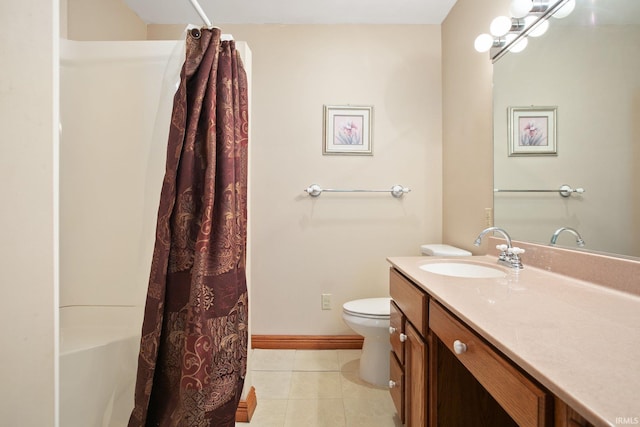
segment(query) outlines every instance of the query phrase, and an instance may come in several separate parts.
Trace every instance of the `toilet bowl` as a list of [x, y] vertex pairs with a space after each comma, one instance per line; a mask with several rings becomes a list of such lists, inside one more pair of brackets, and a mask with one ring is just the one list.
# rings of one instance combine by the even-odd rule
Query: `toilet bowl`
[[390, 297], [372, 298], [349, 301], [343, 304], [343, 320], [349, 327], [364, 338], [359, 370], [360, 378], [369, 383], [379, 386], [386, 386], [389, 380], [390, 348], [389, 336], [390, 316]]
[[[389, 382], [390, 353], [391, 349], [389, 336], [390, 316], [390, 297], [372, 298], [350, 301], [343, 304], [343, 320], [351, 329], [364, 337], [360, 366], [360, 378], [365, 381], [378, 386], [388, 386]], [[471, 252], [451, 246], [442, 244], [428, 244], [420, 246], [422, 255], [456, 257], [472, 256]]]

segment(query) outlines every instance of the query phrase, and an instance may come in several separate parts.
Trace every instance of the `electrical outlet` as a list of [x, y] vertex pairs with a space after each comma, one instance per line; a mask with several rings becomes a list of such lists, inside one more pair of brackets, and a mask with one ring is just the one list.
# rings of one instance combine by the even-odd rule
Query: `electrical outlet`
[[322, 294], [321, 297], [321, 306], [322, 310], [331, 310], [331, 294]]
[[493, 212], [492, 208], [485, 208], [485, 225], [488, 226], [488, 227], [493, 225]]

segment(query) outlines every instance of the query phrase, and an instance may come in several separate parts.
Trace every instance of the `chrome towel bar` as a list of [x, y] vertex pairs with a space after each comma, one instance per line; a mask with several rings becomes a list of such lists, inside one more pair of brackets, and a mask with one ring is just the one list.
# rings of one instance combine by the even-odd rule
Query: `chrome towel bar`
[[405, 187], [401, 185], [394, 185], [389, 189], [384, 190], [368, 189], [325, 189], [321, 188], [318, 184], [312, 184], [304, 190], [307, 194], [313, 197], [318, 197], [324, 192], [330, 192], [351, 193], [362, 192], [366, 193], [375, 192], [383, 192], [390, 193], [393, 197], [397, 198], [401, 198], [403, 194], [411, 191], [410, 189]]
[[532, 189], [500, 189], [494, 188], [494, 192], [548, 192], [559, 193], [560, 196], [565, 197], [569, 197], [573, 193], [577, 193], [581, 194], [586, 191], [582, 188], [572, 188], [567, 185], [563, 185], [558, 189], [554, 190]]

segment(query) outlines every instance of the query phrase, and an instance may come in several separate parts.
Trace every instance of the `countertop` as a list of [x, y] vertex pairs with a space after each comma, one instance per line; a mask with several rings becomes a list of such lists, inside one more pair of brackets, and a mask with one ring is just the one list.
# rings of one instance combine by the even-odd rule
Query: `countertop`
[[422, 264], [445, 261], [460, 262], [461, 258], [389, 257], [389, 262], [438, 301], [550, 391], [568, 404], [596, 426], [619, 426], [640, 423], [640, 297], [635, 295], [529, 266], [519, 271], [497, 265], [495, 255], [466, 257], [463, 261], [485, 264], [501, 268], [507, 273], [506, 277], [497, 279], [459, 278], [430, 273], [419, 268]]

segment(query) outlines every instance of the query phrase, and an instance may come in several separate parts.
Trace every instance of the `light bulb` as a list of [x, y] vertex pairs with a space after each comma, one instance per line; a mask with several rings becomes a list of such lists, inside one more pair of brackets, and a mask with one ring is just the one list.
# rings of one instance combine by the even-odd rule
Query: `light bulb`
[[569, 0], [568, 2], [564, 4], [561, 8], [555, 11], [552, 16], [555, 18], [561, 19], [566, 17], [567, 16], [572, 13], [575, 8], [576, 4], [576, 0]]
[[490, 31], [493, 36], [499, 37], [503, 36], [507, 34], [511, 28], [512, 23], [510, 18], [505, 16], [498, 16], [491, 22], [490, 27]]
[[480, 34], [475, 40], [474, 44], [475, 50], [482, 53], [482, 52], [486, 52], [490, 50], [490, 49], [493, 45], [493, 38], [491, 35], [484, 33], [486, 34]]
[[533, 0], [511, 0], [510, 11], [511, 15], [515, 18], [522, 18], [526, 16], [530, 12], [533, 7]]
[[528, 39], [525, 37], [520, 40], [514, 45], [509, 49], [509, 51], [514, 53], [518, 53], [522, 51], [527, 47], [528, 43]]
[[[545, 34], [549, 27], [549, 23], [547, 19], [543, 21], [538, 23], [535, 29], [532, 30], [528, 35], [532, 37], [538, 37]], [[535, 16], [529, 16], [525, 18], [525, 25], [528, 29], [538, 18]]]

